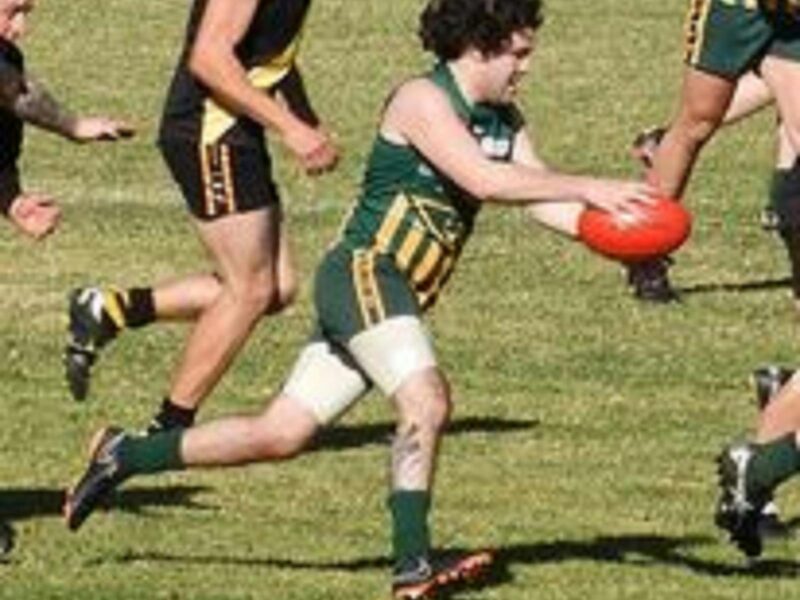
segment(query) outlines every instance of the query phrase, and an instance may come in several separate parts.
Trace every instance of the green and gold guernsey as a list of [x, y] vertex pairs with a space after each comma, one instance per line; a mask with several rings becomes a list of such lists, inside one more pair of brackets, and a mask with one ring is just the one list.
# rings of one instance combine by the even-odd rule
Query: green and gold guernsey
[[[440, 291], [451, 275], [464, 246], [471, 233], [481, 202], [438, 171], [411, 146], [392, 143], [378, 134], [369, 157], [361, 194], [344, 225], [341, 238], [324, 260], [317, 278], [317, 306], [323, 326], [337, 320], [339, 327], [328, 327], [344, 337], [396, 314], [417, 314], [433, 305]], [[491, 160], [511, 161], [515, 135], [524, 123], [514, 105], [471, 104], [464, 98], [447, 64], [438, 64], [427, 76], [446, 93], [454, 109]], [[350, 324], [342, 325], [343, 315], [350, 312], [356, 313]], [[346, 276], [353, 289], [346, 289], [341, 280]], [[357, 308], [349, 310], [350, 299]]]
[[754, 10], [760, 8], [770, 13], [786, 15], [792, 17], [796, 17], [800, 16], [800, 0], [721, 0], [723, 4], [744, 6], [745, 8]]

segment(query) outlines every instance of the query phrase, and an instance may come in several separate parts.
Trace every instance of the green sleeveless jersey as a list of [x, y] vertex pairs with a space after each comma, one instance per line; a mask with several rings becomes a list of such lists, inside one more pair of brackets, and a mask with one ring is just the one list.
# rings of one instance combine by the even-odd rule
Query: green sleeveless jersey
[[[450, 276], [464, 245], [471, 233], [481, 203], [437, 170], [411, 146], [394, 144], [378, 134], [368, 160], [360, 197], [345, 224], [340, 245], [351, 252], [388, 256], [407, 279], [422, 309], [433, 304], [439, 291]], [[461, 92], [448, 66], [440, 63], [427, 76], [446, 93], [455, 111], [463, 121], [488, 157], [493, 160], [508, 161], [512, 158], [514, 136], [524, 124], [520, 114], [514, 105], [469, 104]]]

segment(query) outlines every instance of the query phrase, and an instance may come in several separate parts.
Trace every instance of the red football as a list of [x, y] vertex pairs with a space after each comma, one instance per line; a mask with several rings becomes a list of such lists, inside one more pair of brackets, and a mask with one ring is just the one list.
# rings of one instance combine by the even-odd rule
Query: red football
[[606, 257], [625, 262], [638, 262], [667, 255], [681, 246], [688, 237], [691, 230], [691, 215], [681, 203], [668, 199], [660, 199], [652, 205], [642, 204], [643, 217], [613, 215], [600, 209], [588, 208], [581, 214], [578, 225], [579, 237], [589, 248]]

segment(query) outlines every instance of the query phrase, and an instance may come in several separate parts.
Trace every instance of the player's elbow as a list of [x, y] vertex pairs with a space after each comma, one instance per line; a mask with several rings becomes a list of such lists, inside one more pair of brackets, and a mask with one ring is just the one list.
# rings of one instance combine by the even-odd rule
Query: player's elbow
[[196, 79], [207, 85], [213, 84], [215, 77], [215, 73], [219, 72], [222, 59], [221, 52], [211, 44], [198, 42], [192, 48], [187, 60], [187, 67], [191, 75]]

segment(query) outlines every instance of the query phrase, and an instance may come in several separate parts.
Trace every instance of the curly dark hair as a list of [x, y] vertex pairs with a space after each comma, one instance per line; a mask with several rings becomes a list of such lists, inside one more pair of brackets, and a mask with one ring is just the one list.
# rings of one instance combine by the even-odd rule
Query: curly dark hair
[[420, 18], [419, 34], [425, 49], [430, 51], [443, 60], [452, 60], [462, 55], [467, 48], [473, 47], [485, 54], [494, 54], [501, 51], [514, 32], [527, 28], [536, 29], [543, 23], [541, 0], [430, 0]]

